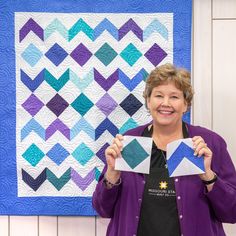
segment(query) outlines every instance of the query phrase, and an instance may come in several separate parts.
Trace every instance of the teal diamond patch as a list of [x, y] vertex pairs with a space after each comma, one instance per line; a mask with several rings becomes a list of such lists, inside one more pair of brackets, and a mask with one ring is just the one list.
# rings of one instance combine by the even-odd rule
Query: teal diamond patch
[[81, 95], [75, 99], [71, 105], [75, 110], [83, 116], [89, 111], [87, 110], [90, 110], [93, 105], [94, 105], [90, 99], [89, 99], [82, 93], [83, 94], [79, 94]]
[[93, 155], [94, 157], [94, 154], [88, 146], [83, 143], [81, 143], [74, 151], [72, 154], [72, 155], [80, 164], [84, 165], [90, 160]]
[[120, 54], [123, 59], [131, 66], [133, 66], [136, 62], [142, 55], [142, 53], [131, 43], [120, 53], [122, 54]]
[[31, 43], [24, 51], [21, 55], [28, 64], [32, 67], [36, 65], [39, 60], [40, 60], [43, 55], [43, 54], [35, 45]]
[[45, 154], [34, 144], [32, 144], [23, 154], [22, 156], [33, 166], [35, 167], [40, 161], [44, 156]]
[[126, 145], [121, 153], [123, 158], [132, 169], [133, 169], [137, 166], [150, 155], [143, 149], [143, 148], [136, 139], [134, 139], [127, 145]]
[[114, 51], [114, 49], [106, 43], [95, 53], [95, 55], [105, 66], [109, 65], [114, 58], [118, 55], [116, 51]]

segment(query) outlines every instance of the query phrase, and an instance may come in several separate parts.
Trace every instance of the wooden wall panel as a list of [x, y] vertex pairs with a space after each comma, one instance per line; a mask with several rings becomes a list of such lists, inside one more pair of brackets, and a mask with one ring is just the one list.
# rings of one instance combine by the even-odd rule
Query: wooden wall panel
[[235, 71], [236, 65], [236, 45], [235, 41], [236, 31], [236, 19], [234, 20], [215, 20], [213, 23], [213, 87], [213, 129], [223, 135], [227, 142], [229, 150], [233, 158], [236, 165], [236, 127], [235, 129], [236, 114], [235, 110], [236, 104], [236, 75]]
[[106, 234], [107, 227], [109, 223], [110, 219], [98, 217], [96, 217], [96, 236], [105, 236]]
[[58, 217], [54, 216], [40, 216], [39, 219], [39, 223], [38, 228], [39, 232], [39, 236], [57, 236], [58, 234], [58, 226], [57, 221], [58, 223]]
[[58, 236], [95, 236], [95, 217], [64, 217], [60, 216], [62, 217], [58, 217]]
[[206, 0], [202, 1], [195, 0], [193, 3], [193, 29], [192, 52], [192, 81], [195, 92], [192, 113], [193, 111], [192, 119], [192, 123], [206, 127], [211, 128], [212, 114], [211, 87], [212, 87], [211, 70], [211, 0]]
[[10, 219], [9, 236], [38, 236], [38, 216], [11, 216]]
[[8, 236], [8, 225], [9, 217], [7, 216], [0, 216], [0, 236]]
[[[212, 88], [213, 94], [213, 129], [222, 135], [225, 139], [228, 145], [228, 149], [236, 167], [236, 149], [235, 145], [236, 141], [236, 131], [235, 127], [236, 113], [235, 111], [236, 97], [235, 89], [236, 85], [236, 77], [234, 71], [236, 64], [236, 46], [235, 42], [236, 28], [236, 1], [231, 0], [225, 1], [214, 0], [213, 5], [213, 43], [212, 41], [213, 49], [213, 84]], [[227, 236], [232, 236], [236, 235], [236, 224], [224, 224], [225, 231]]]
[[226, 18], [224, 19], [236, 18], [236, 1], [234, 0], [213, 0], [213, 18]]
[[[236, 130], [235, 126], [236, 114], [235, 110], [236, 98], [235, 88], [236, 86], [236, 77], [234, 72], [233, 72], [236, 65], [236, 46], [234, 38], [236, 38], [231, 36], [236, 34], [236, 19], [227, 21], [223, 20], [218, 20], [214, 21], [213, 26], [213, 79], [213, 129], [224, 137], [228, 145], [228, 149], [236, 167], [236, 145], [235, 147], [236, 139]], [[236, 235], [236, 224], [225, 224], [224, 226], [227, 236], [232, 236]]]

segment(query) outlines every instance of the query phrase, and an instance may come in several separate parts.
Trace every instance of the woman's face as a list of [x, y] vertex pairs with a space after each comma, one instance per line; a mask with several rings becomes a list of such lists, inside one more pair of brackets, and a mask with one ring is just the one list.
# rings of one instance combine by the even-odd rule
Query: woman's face
[[187, 103], [184, 98], [183, 92], [177, 88], [176, 87], [174, 83], [175, 82], [169, 82], [167, 83], [153, 88], [151, 95], [147, 100], [147, 106], [153, 118], [154, 124], [162, 126], [168, 126], [177, 125], [181, 123], [182, 123], [182, 119], [183, 113], [187, 111]]

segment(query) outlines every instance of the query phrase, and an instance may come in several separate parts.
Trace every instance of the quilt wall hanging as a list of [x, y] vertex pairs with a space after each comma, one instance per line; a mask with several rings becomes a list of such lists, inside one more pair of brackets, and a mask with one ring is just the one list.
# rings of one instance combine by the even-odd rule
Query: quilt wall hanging
[[[104, 151], [116, 134], [150, 121], [150, 117], [147, 113], [142, 95], [146, 79], [151, 70], [164, 63], [170, 62], [190, 70], [191, 60], [191, 17], [192, 5], [191, 0], [173, 1], [151, 0], [147, 1], [135, 0], [96, 0], [67, 1], [57, 0], [9, 0], [0, 2], [0, 170], [0, 215], [96, 215], [91, 203], [91, 198], [100, 174], [104, 166]], [[190, 121], [189, 112], [183, 119]]]

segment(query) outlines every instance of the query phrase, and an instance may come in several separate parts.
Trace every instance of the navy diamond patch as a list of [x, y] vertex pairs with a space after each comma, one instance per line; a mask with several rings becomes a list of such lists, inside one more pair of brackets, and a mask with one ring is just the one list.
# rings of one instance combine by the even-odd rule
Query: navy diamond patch
[[143, 104], [132, 94], [129, 94], [120, 104], [121, 107], [131, 116], [137, 112]]

